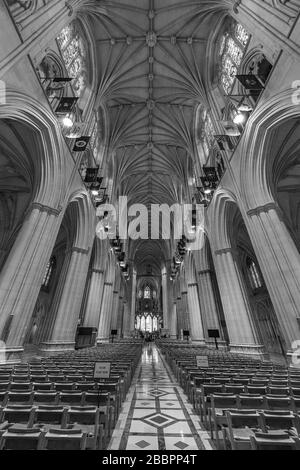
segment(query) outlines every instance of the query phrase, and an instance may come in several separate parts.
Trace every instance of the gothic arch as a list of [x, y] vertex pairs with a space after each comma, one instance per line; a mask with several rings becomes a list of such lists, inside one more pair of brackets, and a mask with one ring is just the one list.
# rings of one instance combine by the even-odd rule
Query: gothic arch
[[299, 106], [295, 106], [295, 89], [288, 89], [280, 93], [266, 102], [260, 102], [253, 114], [249, 118], [242, 140], [242, 145], [240, 153], [241, 162], [240, 169], [240, 175], [248, 175], [241, 190], [243, 199], [247, 210], [261, 206], [270, 203], [274, 203], [272, 165], [270, 165], [270, 149], [272, 149], [272, 140], [277, 129], [289, 120], [300, 117], [300, 113]]
[[[59, 126], [57, 121], [51, 112], [41, 106], [41, 104], [33, 99], [29, 96], [17, 91], [12, 91], [8, 89], [6, 93], [6, 106], [0, 106], [0, 119], [10, 119], [21, 123], [33, 130], [38, 137], [37, 142], [39, 153], [39, 158], [34, 158], [36, 188], [35, 186], [33, 201], [42, 204], [55, 208], [59, 208], [62, 204], [65, 192], [65, 183], [64, 183], [66, 171], [65, 152], [64, 144]], [[55, 191], [52, 190], [55, 186]]]
[[73, 216], [76, 221], [76, 225], [74, 237], [74, 246], [78, 247], [78, 248], [87, 250], [91, 248], [95, 234], [96, 225], [96, 221], [94, 209], [89, 194], [84, 190], [79, 190], [74, 193], [70, 196], [68, 205], [70, 206], [70, 210], [74, 212]]
[[237, 204], [236, 199], [233, 194], [225, 189], [219, 188], [215, 193], [212, 201], [209, 208], [208, 215], [208, 226], [209, 240], [214, 251], [215, 250], [222, 249], [231, 247], [230, 235], [228, 229], [228, 222], [232, 212], [231, 209], [233, 204]]

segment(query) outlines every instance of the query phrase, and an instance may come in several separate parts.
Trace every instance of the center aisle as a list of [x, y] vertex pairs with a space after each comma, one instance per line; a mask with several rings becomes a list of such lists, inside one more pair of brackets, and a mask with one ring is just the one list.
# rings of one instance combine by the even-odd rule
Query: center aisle
[[186, 450], [212, 450], [211, 442], [208, 434], [201, 426], [198, 416], [194, 414], [191, 403], [189, 404], [183, 391], [174, 378], [172, 373], [163, 360], [156, 345], [149, 343], [143, 349], [141, 364], [138, 368], [131, 387], [125, 401], [117, 424], [108, 448], [110, 450], [175, 450], [179, 451]]

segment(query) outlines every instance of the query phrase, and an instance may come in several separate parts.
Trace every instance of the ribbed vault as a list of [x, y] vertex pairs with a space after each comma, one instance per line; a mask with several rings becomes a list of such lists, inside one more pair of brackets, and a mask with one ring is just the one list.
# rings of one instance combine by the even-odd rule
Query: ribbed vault
[[[225, 16], [233, 5], [231, 0], [176, 1], [172, 0], [115, 0], [99, 2], [87, 0], [82, 8], [91, 13], [91, 20], [97, 47], [97, 57], [100, 80], [96, 103], [105, 107], [109, 118], [107, 146], [107, 157], [111, 174], [115, 184], [114, 195], [127, 195], [129, 203], [158, 204], [188, 201], [188, 179], [197, 150], [194, 136], [195, 112], [200, 103], [209, 107], [208, 90], [206, 83], [206, 60], [207, 40], [220, 20], [220, 16]], [[129, 244], [131, 248], [130, 258], [136, 257], [137, 264], [144, 263], [159, 265], [166, 257], [165, 242], [143, 242], [143, 256], [133, 242]]]

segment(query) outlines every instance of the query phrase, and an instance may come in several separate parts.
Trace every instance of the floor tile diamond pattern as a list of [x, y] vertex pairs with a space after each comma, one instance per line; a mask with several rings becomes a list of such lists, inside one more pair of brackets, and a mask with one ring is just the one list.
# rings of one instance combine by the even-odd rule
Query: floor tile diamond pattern
[[177, 451], [204, 449], [211, 450], [208, 434], [200, 426], [198, 417], [194, 413], [184, 394], [172, 374], [165, 365], [156, 346], [149, 343], [144, 349], [140, 368], [137, 370], [127, 397], [129, 400], [124, 407], [126, 410], [122, 422], [118, 423], [114, 432], [108, 450], [177, 450]]

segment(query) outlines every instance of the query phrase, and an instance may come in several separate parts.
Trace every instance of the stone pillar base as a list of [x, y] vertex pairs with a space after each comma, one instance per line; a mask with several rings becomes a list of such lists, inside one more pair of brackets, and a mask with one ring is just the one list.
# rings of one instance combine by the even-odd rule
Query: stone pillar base
[[197, 346], [201, 346], [205, 347], [206, 346], [204, 337], [203, 339], [191, 339], [191, 343], [197, 345]]
[[263, 345], [250, 344], [229, 344], [229, 349], [231, 353], [241, 354], [246, 356], [250, 356], [256, 359], [266, 360], [268, 358], [268, 354], [266, 353], [265, 348]]
[[0, 348], [0, 365], [20, 363], [22, 359], [22, 355], [24, 351], [24, 347], [4, 347]]
[[[213, 339], [206, 339], [205, 342], [207, 347], [211, 349], [215, 349], [216, 351], [216, 347], [215, 340]], [[227, 344], [224, 340], [219, 340], [218, 338], [217, 342], [218, 346], [218, 349], [224, 350], [223, 351], [228, 349], [228, 345]]]
[[109, 343], [110, 341], [109, 337], [97, 337], [96, 342], [97, 345], [101, 343]]
[[123, 338], [125, 339], [129, 339], [133, 337], [131, 332], [129, 331], [125, 331], [123, 334]]
[[75, 342], [44, 342], [39, 345], [39, 348], [41, 352], [46, 353], [50, 355], [53, 354], [61, 353], [69, 351], [74, 351], [75, 347]]

